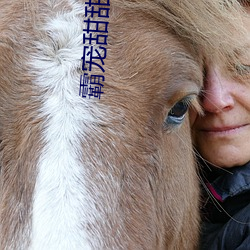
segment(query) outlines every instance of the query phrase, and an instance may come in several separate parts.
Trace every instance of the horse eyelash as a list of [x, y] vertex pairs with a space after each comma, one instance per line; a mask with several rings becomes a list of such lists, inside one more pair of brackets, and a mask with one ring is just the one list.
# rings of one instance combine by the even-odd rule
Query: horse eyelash
[[193, 109], [194, 110], [199, 114], [197, 115], [203, 116], [204, 114], [204, 112], [199, 102], [198, 97], [197, 95], [195, 98], [187, 98], [186, 102], [187, 102], [188, 107]]

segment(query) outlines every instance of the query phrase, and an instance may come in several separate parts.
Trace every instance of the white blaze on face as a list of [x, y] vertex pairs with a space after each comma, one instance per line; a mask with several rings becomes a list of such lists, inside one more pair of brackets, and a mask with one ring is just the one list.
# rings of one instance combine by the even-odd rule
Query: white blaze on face
[[79, 96], [80, 73], [76, 70], [81, 67], [81, 59], [83, 52], [83, 17], [84, 7], [71, 1], [72, 10], [69, 12], [66, 10], [49, 17], [48, 22], [39, 30], [47, 36], [42, 40], [37, 42], [38, 51], [32, 55], [31, 62], [31, 66], [37, 76], [35, 84], [42, 90], [44, 90], [44, 95], [40, 97], [42, 104], [40, 111], [44, 122], [43, 135], [44, 144], [37, 168], [38, 174], [35, 188], [32, 218], [31, 249], [60, 249], [64, 250], [71, 249], [92, 249], [88, 240], [89, 238], [86, 227], [86, 222], [89, 222], [91, 217], [97, 213], [91, 204], [91, 198], [86, 191], [85, 170], [80, 161], [80, 157], [82, 149], [81, 141], [83, 141], [86, 129], [83, 125], [85, 121], [93, 120], [88, 105], [93, 105], [89, 99], [84, 99]]

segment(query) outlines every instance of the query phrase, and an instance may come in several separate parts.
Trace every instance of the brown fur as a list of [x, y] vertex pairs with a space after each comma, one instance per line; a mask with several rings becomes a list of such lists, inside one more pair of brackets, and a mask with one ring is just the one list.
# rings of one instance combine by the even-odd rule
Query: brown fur
[[[218, 61], [235, 57], [235, 47], [240, 46], [237, 41], [231, 40], [231, 25], [237, 25], [236, 18], [232, 24], [229, 8], [234, 14], [239, 12], [239, 5], [221, 8], [220, 1], [191, 0], [173, 1], [161, 0], [149, 1], [125, 1], [111, 0], [111, 9], [108, 44], [108, 56], [105, 62], [105, 82], [104, 93], [100, 100], [92, 100], [93, 112], [99, 122], [90, 125], [87, 121], [82, 126], [92, 128], [82, 146], [83, 150], [79, 153], [83, 166], [87, 166], [88, 192], [94, 200], [93, 204], [102, 216], [85, 225], [88, 229], [93, 249], [116, 249], [147, 249], [151, 250], [170, 249], [193, 249], [197, 248], [199, 219], [198, 210], [198, 183], [191, 145], [189, 124], [187, 118], [180, 128], [164, 126], [164, 121], [171, 107], [181, 99], [191, 94], [197, 95], [202, 86], [203, 58], [218, 57]], [[40, 1], [29, 2], [13, 1], [1, 1], [0, 6], [0, 120], [1, 151], [0, 204], [0, 249], [20, 249], [20, 242], [25, 242], [22, 249], [27, 249], [30, 240], [32, 201], [37, 172], [36, 166], [41, 149], [45, 143], [41, 135], [46, 122], [39, 116], [38, 109], [43, 101], [38, 98], [46, 90], [38, 89], [32, 84], [36, 75], [29, 75], [28, 55], [37, 50], [34, 41], [42, 39], [49, 41], [48, 34], [38, 32], [38, 27], [44, 23], [47, 17], [67, 6], [63, 1], [54, 8], [48, 6]], [[100, 111], [104, 114], [99, 118]]]

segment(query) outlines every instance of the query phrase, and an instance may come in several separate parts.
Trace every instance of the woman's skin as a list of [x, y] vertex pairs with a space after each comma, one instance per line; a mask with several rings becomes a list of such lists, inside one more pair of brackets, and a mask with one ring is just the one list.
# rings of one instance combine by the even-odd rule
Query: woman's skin
[[246, 65], [247, 72], [242, 76], [243, 80], [229, 78], [225, 67], [214, 64], [209, 64], [209, 66], [206, 70], [206, 80], [204, 84], [204, 89], [201, 96], [201, 102], [205, 115], [203, 116], [198, 116], [191, 111], [191, 121], [193, 121], [192, 130], [194, 145], [204, 159], [219, 167], [228, 168], [242, 165], [250, 161], [250, 11], [250, 7], [247, 7], [249, 18], [244, 19], [244, 25], [249, 33], [249, 38], [245, 44], [245, 53], [240, 59], [243, 65]]

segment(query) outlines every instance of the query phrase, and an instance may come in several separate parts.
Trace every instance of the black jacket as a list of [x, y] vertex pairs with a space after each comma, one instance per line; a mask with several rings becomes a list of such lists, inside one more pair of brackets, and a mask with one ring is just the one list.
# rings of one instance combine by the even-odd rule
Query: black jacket
[[202, 218], [203, 221], [202, 226], [201, 240], [200, 249], [205, 250], [250, 250], [250, 163], [246, 164], [246, 165], [225, 170], [218, 169], [210, 167], [202, 167], [207, 170], [202, 172], [205, 187], [202, 188], [204, 193], [203, 195]]

